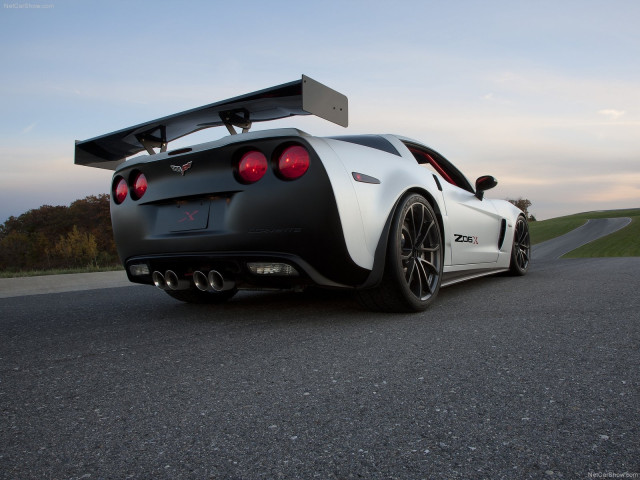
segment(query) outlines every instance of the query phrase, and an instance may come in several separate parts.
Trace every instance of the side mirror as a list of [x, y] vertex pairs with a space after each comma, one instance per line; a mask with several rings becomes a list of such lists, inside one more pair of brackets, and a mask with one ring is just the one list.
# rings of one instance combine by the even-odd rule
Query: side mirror
[[475, 185], [476, 189], [476, 196], [479, 200], [483, 199], [485, 191], [495, 187], [499, 183], [494, 177], [489, 175], [485, 175], [478, 178]]

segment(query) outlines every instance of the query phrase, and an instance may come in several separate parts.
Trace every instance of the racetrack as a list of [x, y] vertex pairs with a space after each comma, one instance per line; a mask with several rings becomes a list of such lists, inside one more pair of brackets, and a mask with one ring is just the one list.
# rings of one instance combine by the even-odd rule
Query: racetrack
[[132, 286], [6, 298], [0, 300], [0, 410], [0, 478], [402, 478], [591, 478], [595, 475], [640, 472], [638, 389], [640, 378], [639, 275], [640, 258], [538, 261], [526, 277], [495, 276], [447, 288], [425, 313], [402, 315], [376, 314], [360, 310], [348, 295], [339, 292], [281, 293], [243, 293], [225, 306], [182, 305], [152, 287]]
[[532, 246], [532, 255], [534, 260], [551, 260], [559, 258], [577, 248], [621, 229], [627, 226], [631, 222], [631, 218], [625, 217], [619, 218], [597, 219], [590, 219], [582, 226], [566, 234], [536, 245]]

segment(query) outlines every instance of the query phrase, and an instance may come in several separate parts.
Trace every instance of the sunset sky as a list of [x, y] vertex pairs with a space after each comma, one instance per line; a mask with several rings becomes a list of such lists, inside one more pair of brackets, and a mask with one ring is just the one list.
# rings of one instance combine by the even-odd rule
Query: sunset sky
[[[316, 135], [395, 133], [421, 140], [454, 162], [472, 181], [479, 175], [494, 174], [500, 185], [487, 195], [496, 198], [529, 198], [533, 215], [541, 219], [592, 210], [640, 207], [640, 2], [635, 0], [473, 1], [342, 0], [308, 1], [94, 1], [34, 0], [0, 3], [0, 222], [42, 205], [65, 205], [85, 196], [109, 192], [111, 171], [73, 165], [74, 140], [82, 140], [169, 114], [309, 76], [349, 96], [350, 124], [348, 130], [313, 117], [300, 117], [257, 125], [254, 129], [292, 126]], [[206, 130], [171, 147], [221, 138], [228, 133], [221, 128]]]

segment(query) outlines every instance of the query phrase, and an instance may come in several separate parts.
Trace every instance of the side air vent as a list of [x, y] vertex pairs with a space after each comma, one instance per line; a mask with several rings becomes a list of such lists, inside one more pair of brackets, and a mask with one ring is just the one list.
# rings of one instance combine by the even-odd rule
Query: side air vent
[[507, 223], [506, 219], [502, 219], [501, 224], [500, 232], [498, 242], [498, 248], [501, 249], [503, 245], [505, 237], [506, 231], [506, 227]]

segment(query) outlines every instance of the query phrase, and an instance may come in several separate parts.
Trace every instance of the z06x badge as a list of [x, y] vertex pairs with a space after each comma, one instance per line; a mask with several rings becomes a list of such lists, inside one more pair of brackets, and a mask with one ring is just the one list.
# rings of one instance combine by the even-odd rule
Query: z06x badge
[[479, 244], [477, 236], [469, 236], [458, 234], [454, 234], [455, 238], [455, 242], [460, 243], [470, 243], [475, 245]]

